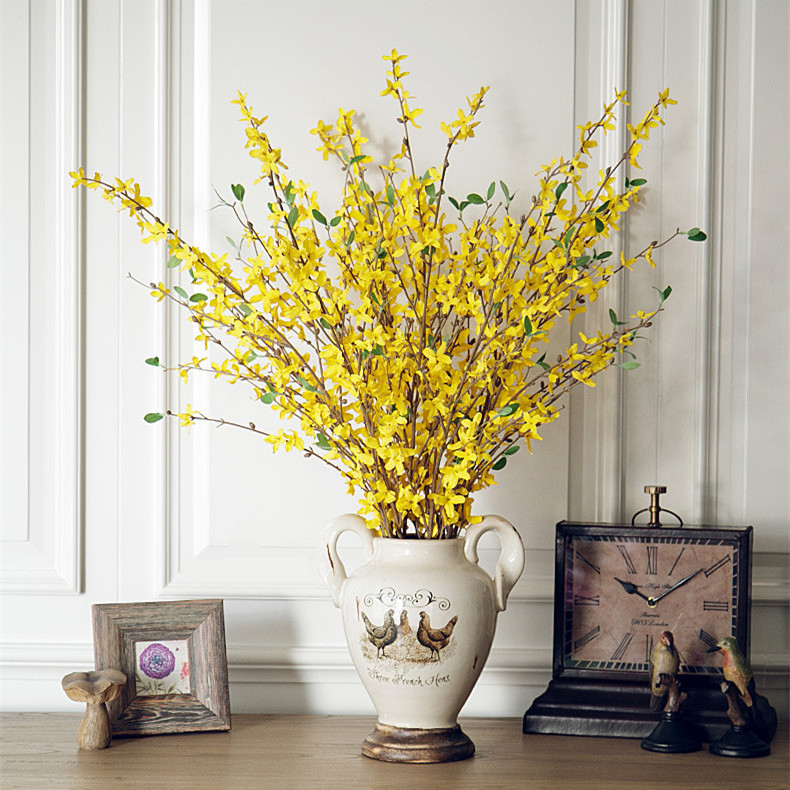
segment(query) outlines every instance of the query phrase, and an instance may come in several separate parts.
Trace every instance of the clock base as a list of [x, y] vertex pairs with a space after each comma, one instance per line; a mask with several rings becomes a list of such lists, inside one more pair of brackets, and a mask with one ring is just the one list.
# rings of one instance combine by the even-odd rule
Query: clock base
[[[524, 715], [523, 732], [527, 734], [551, 734], [635, 738], [643, 739], [651, 733], [659, 722], [661, 714], [650, 711], [650, 691], [646, 683], [631, 683], [620, 681], [598, 681], [555, 678], [544, 693], [538, 697]], [[731, 723], [726, 714], [726, 707], [720, 690], [701, 687], [695, 688], [684, 682], [684, 688], [690, 695], [682, 707], [684, 722], [698, 731], [701, 740], [705, 742], [715, 741], [729, 731]]]

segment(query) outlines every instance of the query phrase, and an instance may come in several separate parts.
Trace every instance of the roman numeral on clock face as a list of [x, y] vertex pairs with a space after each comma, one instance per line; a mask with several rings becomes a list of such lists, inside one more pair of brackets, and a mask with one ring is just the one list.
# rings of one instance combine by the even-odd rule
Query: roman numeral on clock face
[[703, 611], [722, 611], [724, 612], [729, 611], [729, 601], [713, 601], [703, 600]]
[[703, 571], [706, 577], [710, 577], [714, 573], [725, 565], [730, 562], [730, 555], [727, 555], [713, 565]]
[[636, 568], [629, 554], [626, 546], [622, 544], [617, 544], [617, 547], [627, 567], [628, 573], [632, 574], [636, 574]]
[[703, 642], [710, 647], [717, 647], [717, 640], [712, 636], [705, 631], [701, 629], [698, 638]]
[[658, 546], [646, 546], [647, 558], [646, 574], [651, 575], [656, 575], [658, 572]]
[[611, 661], [620, 661], [624, 656], [633, 638], [633, 633], [626, 633], [615, 651], [611, 657]]
[[594, 572], [600, 575], [600, 567], [593, 564], [583, 555], [577, 550], [575, 556], [580, 560], [590, 567]]
[[670, 569], [668, 573], [671, 576], [673, 572], [685, 550], [685, 547], [682, 547]]
[[596, 626], [578, 639], [574, 641], [574, 651], [577, 651], [600, 635], [600, 626]]
[[599, 606], [600, 602], [600, 595], [588, 596], [577, 595], [576, 594], [574, 598], [574, 606]]
[[653, 635], [649, 633], [645, 635], [645, 662], [649, 663], [651, 659], [651, 655], [654, 643]]

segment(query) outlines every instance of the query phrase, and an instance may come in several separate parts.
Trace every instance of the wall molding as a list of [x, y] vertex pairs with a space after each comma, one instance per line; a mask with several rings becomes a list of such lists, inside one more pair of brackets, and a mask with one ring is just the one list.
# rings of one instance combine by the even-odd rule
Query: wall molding
[[[54, 54], [54, 74], [46, 76], [53, 81], [54, 125], [47, 140], [53, 151], [52, 168], [44, 175], [45, 184], [35, 186], [52, 197], [52, 214], [45, 219], [53, 246], [53, 258], [35, 262], [28, 248], [27, 267], [46, 265], [54, 274], [54, 288], [37, 301], [36, 311], [48, 313], [54, 323], [51, 386], [42, 396], [46, 413], [53, 415], [54, 434], [47, 437], [51, 462], [43, 470], [27, 468], [25, 489], [14, 493], [30, 498], [34, 489], [47, 492], [52, 501], [46, 510], [53, 516], [31, 522], [28, 509], [27, 540], [3, 541], [1, 592], [32, 594], [76, 594], [82, 592], [83, 541], [84, 523], [83, 453], [81, 441], [83, 434], [83, 257], [82, 214], [83, 196], [72, 190], [67, 175], [82, 159], [84, 144], [82, 109], [83, 0], [61, 0], [54, 6], [54, 39], [46, 43]], [[31, 52], [28, 63], [46, 63], [46, 58]], [[29, 375], [27, 395], [29, 404], [34, 380]]]
[[[325, 645], [298, 647], [283, 645], [262, 647], [257, 645], [237, 643], [228, 647], [228, 671], [232, 697], [238, 694], [235, 712], [253, 710], [296, 712], [289, 700], [294, 686], [309, 688], [310, 708], [313, 712], [338, 713], [336, 693], [345, 697], [349, 712], [363, 712], [369, 703], [345, 646]], [[0, 708], [4, 711], [22, 710], [74, 711], [74, 707], [62, 693], [53, 694], [50, 689], [68, 672], [81, 670], [93, 663], [93, 648], [91, 643], [15, 643], [0, 644], [0, 664], [4, 686]], [[508, 706], [526, 708], [529, 698], [543, 691], [551, 677], [551, 650], [547, 648], [505, 648], [494, 645], [477, 687], [485, 690], [485, 698], [476, 701], [473, 697], [465, 708], [464, 715], [519, 715], [523, 710], [502, 711], [500, 696], [506, 695]], [[752, 665], [761, 691], [768, 694], [773, 704], [781, 709], [788, 689], [788, 657], [782, 654], [759, 653], [752, 656]], [[260, 696], [251, 698], [255, 686], [263, 687]], [[303, 704], [297, 699], [297, 708], [304, 713]], [[345, 688], [342, 692], [332, 692], [338, 685]], [[507, 689], [523, 689], [518, 693]]]

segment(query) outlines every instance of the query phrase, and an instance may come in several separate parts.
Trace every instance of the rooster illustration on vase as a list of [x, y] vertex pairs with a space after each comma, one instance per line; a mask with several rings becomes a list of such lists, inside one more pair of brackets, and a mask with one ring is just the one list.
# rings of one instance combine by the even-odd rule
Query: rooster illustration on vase
[[443, 628], [439, 629], [432, 629], [429, 616], [426, 612], [422, 611], [420, 614], [420, 622], [417, 631], [417, 640], [431, 651], [431, 661], [435, 653], [437, 660], [441, 660], [440, 651], [448, 645], [455, 626], [458, 620], [458, 615], [453, 616]]

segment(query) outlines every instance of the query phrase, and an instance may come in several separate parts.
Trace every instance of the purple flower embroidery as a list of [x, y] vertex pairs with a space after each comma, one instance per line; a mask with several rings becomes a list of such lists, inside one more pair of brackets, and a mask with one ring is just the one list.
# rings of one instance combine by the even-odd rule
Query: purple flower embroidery
[[167, 647], [159, 643], [154, 643], [150, 645], [141, 653], [139, 663], [141, 671], [149, 677], [156, 679], [160, 679], [169, 675], [173, 670], [175, 666], [175, 656]]

